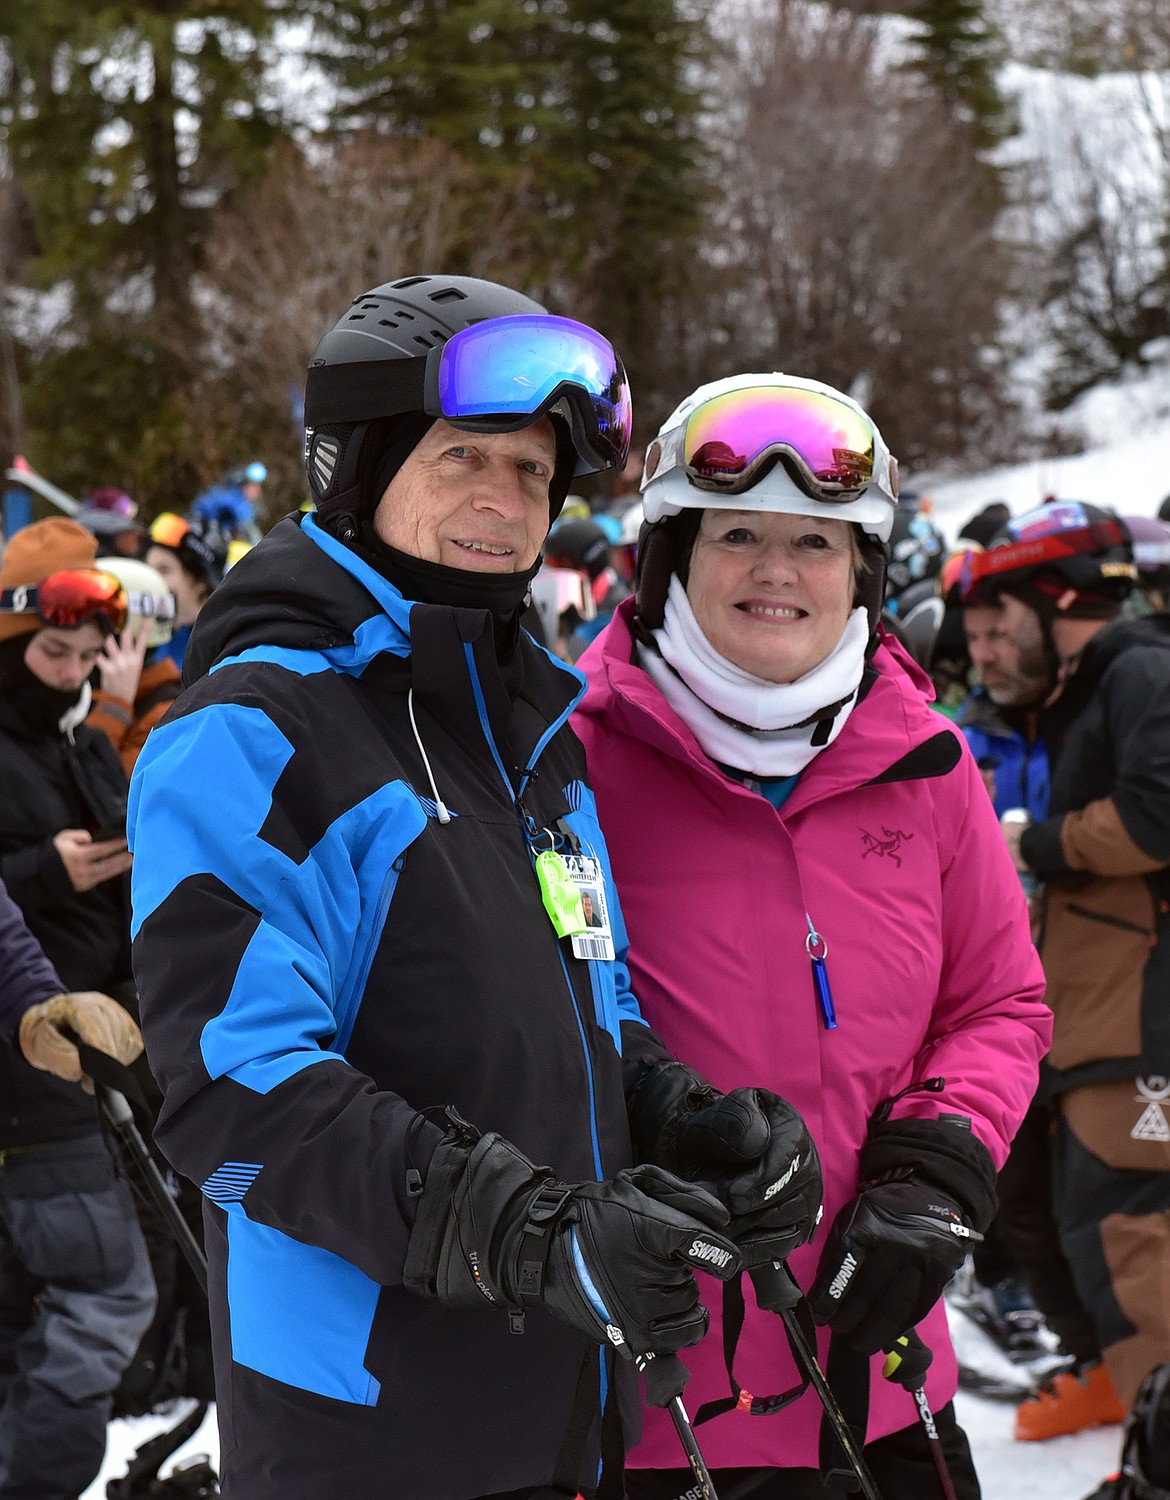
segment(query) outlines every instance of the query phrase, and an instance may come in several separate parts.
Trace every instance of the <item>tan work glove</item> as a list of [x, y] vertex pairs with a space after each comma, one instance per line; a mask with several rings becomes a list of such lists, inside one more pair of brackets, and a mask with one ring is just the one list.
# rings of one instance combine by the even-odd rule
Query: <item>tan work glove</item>
[[67, 1081], [80, 1082], [87, 1092], [93, 1093], [93, 1084], [84, 1074], [76, 1046], [63, 1033], [63, 1028], [73, 1031], [82, 1041], [128, 1066], [143, 1052], [143, 1042], [139, 1028], [127, 1011], [111, 997], [99, 992], [78, 992], [59, 995], [32, 1006], [23, 1015], [19, 1030], [19, 1041], [24, 1056], [31, 1065]]

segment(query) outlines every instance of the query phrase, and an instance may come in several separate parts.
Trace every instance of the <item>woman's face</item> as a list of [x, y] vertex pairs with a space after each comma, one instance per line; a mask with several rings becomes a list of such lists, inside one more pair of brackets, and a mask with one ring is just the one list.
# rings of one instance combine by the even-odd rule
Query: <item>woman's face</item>
[[78, 692], [92, 671], [103, 646], [105, 638], [100, 627], [92, 620], [72, 629], [45, 627], [32, 636], [24, 653], [25, 666], [46, 686], [64, 692]]
[[193, 624], [210, 592], [206, 585], [195, 580], [182, 565], [176, 553], [169, 548], [153, 545], [148, 549], [145, 561], [164, 578], [175, 599], [175, 627]]
[[776, 513], [708, 509], [704, 512], [692, 555], [687, 595], [699, 625], [711, 646], [723, 657], [756, 677], [776, 683], [792, 682], [820, 664], [837, 645], [854, 605], [854, 545], [847, 522]]

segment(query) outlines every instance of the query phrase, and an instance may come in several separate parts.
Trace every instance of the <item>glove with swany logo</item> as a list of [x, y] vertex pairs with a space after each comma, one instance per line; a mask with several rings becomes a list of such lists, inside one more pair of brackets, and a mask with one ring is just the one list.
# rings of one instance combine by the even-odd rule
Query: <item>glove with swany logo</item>
[[746, 1268], [783, 1259], [812, 1236], [820, 1216], [822, 1185], [819, 1156], [799, 1113], [781, 1097], [765, 1089], [739, 1088], [723, 1095], [687, 1065], [673, 1060], [654, 1063], [642, 1075], [626, 1099], [636, 1159], [653, 1163], [700, 1184], [723, 1202], [732, 1217], [728, 1230], [740, 1250]]
[[819, 1155], [799, 1113], [782, 1098], [764, 1089], [736, 1091], [750, 1094], [769, 1127], [768, 1142], [758, 1158], [735, 1171], [714, 1175], [704, 1169], [695, 1178], [726, 1206], [732, 1218], [727, 1231], [738, 1247], [746, 1270], [783, 1260], [812, 1237], [821, 1217], [823, 1185]]
[[458, 1308], [494, 1308], [514, 1314], [540, 1307], [599, 1343], [609, 1342], [627, 1355], [667, 1354], [701, 1341], [709, 1323], [691, 1267], [698, 1266], [726, 1279], [740, 1270], [736, 1245], [715, 1231], [728, 1222], [725, 1208], [702, 1189], [655, 1167], [632, 1168], [605, 1182], [557, 1183], [550, 1169], [537, 1167], [498, 1134], [482, 1135], [448, 1109], [446, 1131], [425, 1173], [407, 1177], [418, 1206], [404, 1270], [406, 1287]]
[[873, 1125], [860, 1157], [862, 1189], [838, 1214], [821, 1257], [818, 1276], [809, 1298], [816, 1322], [829, 1325], [853, 1347], [868, 1355], [890, 1347], [925, 1316], [994, 1216], [996, 1172], [989, 1154], [964, 1123], [941, 1120], [896, 1120]]

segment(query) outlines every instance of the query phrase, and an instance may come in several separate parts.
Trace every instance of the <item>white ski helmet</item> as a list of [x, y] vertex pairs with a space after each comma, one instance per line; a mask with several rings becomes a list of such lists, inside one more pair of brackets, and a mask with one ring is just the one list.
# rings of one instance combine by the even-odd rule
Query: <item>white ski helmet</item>
[[146, 645], [150, 649], [165, 644], [172, 638], [175, 609], [174, 597], [162, 575], [143, 561], [117, 556], [100, 557], [96, 566], [117, 578], [125, 590], [128, 601], [127, 628], [136, 632], [143, 619], [150, 618], [151, 624]]
[[676, 572], [684, 579], [701, 512], [708, 509], [774, 512], [845, 521], [857, 527], [865, 568], [857, 593], [875, 630], [884, 594], [886, 552], [897, 506], [898, 469], [875, 424], [854, 400], [822, 382], [777, 372], [734, 376], [703, 385], [679, 405], [647, 448], [642, 488], [645, 521], [638, 549], [637, 618], [650, 631], [661, 626], [670, 577]]
[[[873, 421], [855, 401], [830, 386], [814, 380], [777, 373], [737, 375], [703, 385], [676, 408], [647, 449], [642, 486], [646, 522], [653, 523], [687, 509], [761, 510], [843, 520], [859, 526], [865, 534], [884, 544], [889, 539], [897, 502], [897, 465]], [[709, 426], [717, 429], [720, 407], [726, 413], [734, 404], [720, 399], [749, 391], [776, 392], [781, 401], [763, 398], [755, 419], [755, 452], [736, 453], [721, 443], [735, 469], [718, 459], [702, 474], [686, 452], [695, 440], [692, 419], [707, 417]], [[690, 457], [701, 457], [702, 445]]]

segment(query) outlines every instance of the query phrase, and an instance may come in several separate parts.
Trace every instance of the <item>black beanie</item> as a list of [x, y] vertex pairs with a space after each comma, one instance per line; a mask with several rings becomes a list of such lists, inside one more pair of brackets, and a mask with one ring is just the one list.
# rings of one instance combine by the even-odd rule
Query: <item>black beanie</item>
[[436, 419], [423, 412], [404, 414], [384, 419], [372, 426], [364, 445], [359, 467], [360, 520], [372, 519], [384, 492], [413, 451], [430, 430]]

